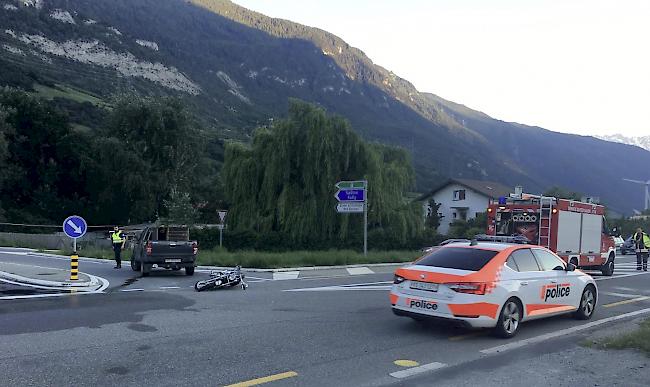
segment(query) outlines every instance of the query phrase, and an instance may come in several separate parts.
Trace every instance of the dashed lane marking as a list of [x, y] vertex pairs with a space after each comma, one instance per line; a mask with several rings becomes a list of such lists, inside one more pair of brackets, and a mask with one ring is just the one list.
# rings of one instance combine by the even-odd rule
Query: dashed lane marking
[[374, 274], [374, 271], [373, 271], [367, 267], [348, 267], [350, 268], [346, 268], [347, 272], [351, 275], [357, 275]]
[[145, 289], [142, 289], [139, 288], [135, 289], [122, 289], [119, 291], [124, 292], [130, 292], [145, 291]]
[[568, 328], [563, 328], [557, 331], [506, 344], [481, 350], [480, 352], [486, 355], [489, 355], [503, 352], [523, 347], [532, 344], [563, 336], [584, 330], [592, 328], [596, 326], [623, 319], [639, 315], [650, 313], [650, 308], [643, 309], [610, 317], [580, 325]]
[[290, 280], [297, 279], [300, 273], [300, 271], [289, 271], [285, 272], [274, 272], [273, 275], [273, 280]]
[[389, 375], [393, 377], [399, 379], [408, 377], [419, 374], [424, 372], [431, 371], [443, 368], [447, 366], [447, 364], [436, 362], [425, 364], [420, 366], [414, 367], [404, 370], [394, 372]]
[[254, 386], [271, 382], [285, 379], [297, 376], [299, 374], [293, 371], [288, 371], [290, 372], [286, 372], [268, 376], [250, 380], [229, 385], [224, 387], [245, 387]]
[[642, 301], [650, 299], [650, 297], [646, 296], [642, 296], [642, 297], [635, 298], [627, 300], [612, 303], [603, 305], [602, 306], [606, 308], [618, 306], [633, 303]]

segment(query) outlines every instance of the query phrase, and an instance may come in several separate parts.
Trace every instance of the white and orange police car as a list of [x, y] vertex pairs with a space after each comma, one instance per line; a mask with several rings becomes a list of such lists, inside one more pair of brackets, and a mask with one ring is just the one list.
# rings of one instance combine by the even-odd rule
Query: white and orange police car
[[504, 243], [472, 241], [468, 243], [454, 243], [439, 247], [413, 263], [396, 270], [390, 296], [393, 311], [396, 315], [412, 317], [417, 320], [440, 319], [458, 322], [466, 326], [480, 328], [493, 328], [498, 335], [507, 338], [516, 335], [521, 322], [566, 313], [574, 313], [578, 319], [590, 319], [595, 311], [598, 296], [596, 284], [592, 277], [576, 269], [573, 264], [568, 264], [548, 249], [539, 246]]

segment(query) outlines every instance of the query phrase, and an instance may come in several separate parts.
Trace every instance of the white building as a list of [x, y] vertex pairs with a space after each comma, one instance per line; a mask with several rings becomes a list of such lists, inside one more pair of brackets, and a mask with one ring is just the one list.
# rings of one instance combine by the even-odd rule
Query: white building
[[497, 199], [502, 196], [508, 196], [513, 190], [499, 183], [494, 182], [466, 179], [451, 179], [444, 184], [430, 192], [418, 198], [417, 201], [423, 201], [424, 211], [426, 217], [430, 212], [429, 200], [433, 198], [435, 202], [441, 204], [438, 211], [441, 218], [438, 232], [442, 234], [447, 234], [452, 223], [457, 220], [468, 220], [474, 218], [479, 213], [486, 212], [490, 199]]

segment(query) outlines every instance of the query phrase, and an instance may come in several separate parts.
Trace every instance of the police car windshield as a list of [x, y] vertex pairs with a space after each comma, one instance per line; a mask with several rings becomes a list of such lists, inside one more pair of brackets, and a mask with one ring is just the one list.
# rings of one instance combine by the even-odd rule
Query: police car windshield
[[447, 247], [438, 249], [415, 263], [418, 265], [473, 271], [477, 271], [484, 267], [499, 251], [486, 250], [475, 248], [451, 247]]

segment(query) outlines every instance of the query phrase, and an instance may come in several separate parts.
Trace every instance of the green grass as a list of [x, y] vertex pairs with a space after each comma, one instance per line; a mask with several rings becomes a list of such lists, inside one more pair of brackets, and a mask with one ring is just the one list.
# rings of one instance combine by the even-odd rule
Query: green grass
[[[422, 254], [418, 251], [369, 251], [367, 256], [355, 251], [343, 250], [311, 251], [302, 251], [275, 253], [271, 252], [245, 251], [230, 252], [224, 249], [199, 250], [197, 261], [198, 265], [221, 266], [229, 267], [239, 265], [248, 268], [264, 268], [268, 269], [277, 268], [345, 265], [356, 264], [393, 263], [410, 262]], [[90, 248], [83, 249], [78, 252], [80, 256], [112, 260], [114, 256], [112, 249]], [[131, 250], [125, 250], [122, 254], [123, 261], [130, 260]], [[60, 252], [61, 255], [70, 255], [71, 251]]]
[[4, 239], [0, 239], [0, 247], [21, 247], [19, 244], [13, 241], [6, 240]]
[[650, 358], [650, 319], [647, 319], [639, 325], [639, 328], [631, 332], [598, 340], [586, 340], [581, 343], [584, 347], [603, 349], [635, 349], [644, 353]]
[[97, 106], [105, 106], [106, 104], [103, 100], [85, 92], [62, 85], [58, 85], [54, 88], [39, 84], [34, 84], [33, 88], [39, 96], [45, 99], [51, 100], [58, 97], [72, 100], [80, 103], [89, 102]]

